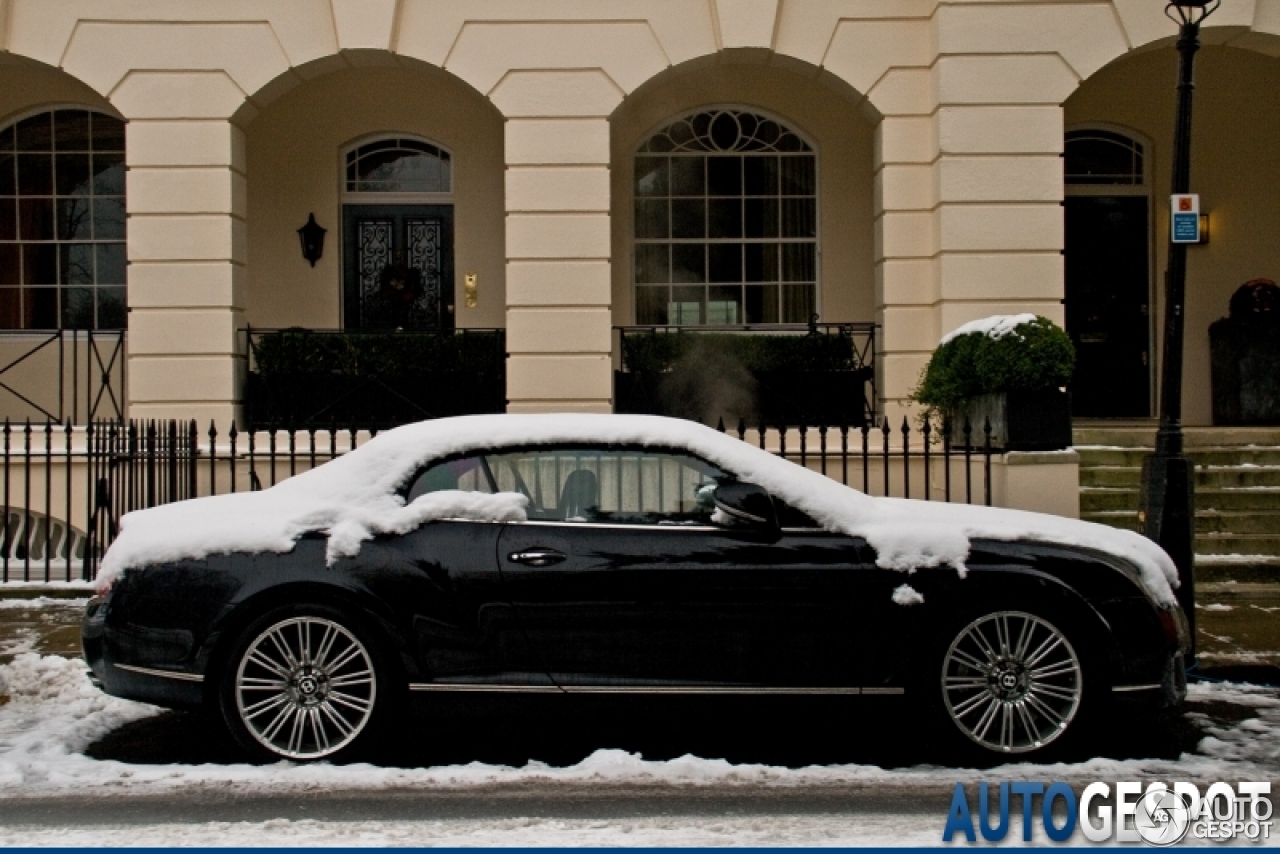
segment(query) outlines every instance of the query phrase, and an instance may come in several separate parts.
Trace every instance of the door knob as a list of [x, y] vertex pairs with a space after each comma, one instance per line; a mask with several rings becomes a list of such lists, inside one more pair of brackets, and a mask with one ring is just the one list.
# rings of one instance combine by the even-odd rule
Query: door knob
[[536, 567], [548, 566], [565, 560], [566, 556], [562, 553], [552, 549], [540, 548], [535, 548], [524, 551], [514, 552], [509, 555], [510, 562]]

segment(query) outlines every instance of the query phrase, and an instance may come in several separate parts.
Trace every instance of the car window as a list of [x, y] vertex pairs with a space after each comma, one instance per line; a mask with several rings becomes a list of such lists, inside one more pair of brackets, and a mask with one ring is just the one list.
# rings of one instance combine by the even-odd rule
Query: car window
[[711, 492], [718, 481], [728, 475], [698, 458], [674, 452], [571, 448], [567, 449], [535, 449], [487, 455], [486, 460], [498, 490], [520, 492], [531, 498], [527, 516], [532, 520], [652, 525], [708, 524], [714, 508]]
[[442, 490], [457, 490], [490, 493], [494, 492], [493, 481], [486, 469], [483, 457], [478, 455], [433, 463], [414, 480], [407, 494], [407, 502], [411, 502], [421, 495]]

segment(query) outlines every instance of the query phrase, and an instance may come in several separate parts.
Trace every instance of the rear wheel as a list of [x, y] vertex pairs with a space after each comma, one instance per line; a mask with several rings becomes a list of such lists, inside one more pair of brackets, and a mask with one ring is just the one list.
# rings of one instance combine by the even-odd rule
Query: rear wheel
[[985, 614], [960, 629], [943, 654], [941, 669], [941, 704], [952, 725], [973, 743], [992, 754], [1027, 754], [1043, 750], [1079, 727], [1085, 687], [1082, 658], [1063, 631], [1046, 619], [1024, 611], [1008, 610]]
[[224, 719], [240, 745], [260, 758], [308, 761], [326, 758], [344, 758], [367, 740], [387, 692], [378, 662], [378, 650], [370, 637], [347, 616], [327, 606], [312, 605], [278, 610], [256, 621], [241, 635], [224, 672], [220, 701]]

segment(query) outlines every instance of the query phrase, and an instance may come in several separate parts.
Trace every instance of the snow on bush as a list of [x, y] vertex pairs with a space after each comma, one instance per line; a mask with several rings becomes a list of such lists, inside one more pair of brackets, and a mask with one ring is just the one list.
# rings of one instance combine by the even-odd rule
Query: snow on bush
[[1095, 548], [1130, 562], [1139, 569], [1143, 585], [1158, 602], [1173, 604], [1177, 572], [1167, 555], [1153, 542], [1133, 532], [1043, 514], [975, 506], [872, 497], [708, 427], [682, 420], [636, 415], [471, 415], [410, 424], [381, 434], [353, 452], [262, 491], [210, 497], [169, 504], [124, 515], [121, 533], [104, 558], [100, 578], [104, 584], [128, 568], [235, 551], [287, 553], [303, 533], [319, 531], [332, 535], [329, 557], [357, 555], [360, 543], [374, 533], [404, 531], [433, 518], [457, 517], [510, 522], [524, 513], [512, 496], [462, 499], [452, 495], [407, 507], [398, 492], [427, 462], [447, 456], [506, 447], [560, 444], [622, 445], [684, 450], [763, 488], [811, 516], [829, 530], [865, 538], [876, 551], [880, 568], [908, 571], [950, 566], [963, 574], [972, 539], [1029, 540]]
[[999, 339], [1010, 333], [1019, 325], [1033, 322], [1037, 319], [1036, 315], [1029, 313], [1012, 315], [995, 315], [975, 320], [964, 324], [942, 337], [939, 344], [944, 345], [954, 339], [964, 335], [978, 333], [994, 339]]
[[902, 606], [909, 606], [921, 604], [925, 601], [923, 595], [907, 584], [903, 584], [893, 590], [892, 597], [892, 601], [896, 604]]

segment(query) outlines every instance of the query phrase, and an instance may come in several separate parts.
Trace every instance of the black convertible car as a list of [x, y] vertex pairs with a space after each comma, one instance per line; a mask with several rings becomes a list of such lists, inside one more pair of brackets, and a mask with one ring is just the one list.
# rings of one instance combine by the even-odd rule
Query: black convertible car
[[846, 695], [855, 703], [913, 702], [937, 718], [941, 736], [990, 754], [1032, 754], [1071, 740], [1100, 709], [1120, 696], [1176, 704], [1185, 694], [1186, 621], [1170, 594], [1168, 556], [1138, 535], [1039, 514], [872, 498], [697, 424], [642, 416], [479, 416], [414, 424], [381, 435], [358, 450], [262, 492], [192, 500], [131, 514], [105, 560], [99, 593], [83, 616], [83, 646], [95, 682], [110, 694], [170, 707], [214, 707], [240, 745], [259, 758], [346, 758], [412, 699], [429, 704], [446, 693], [479, 704], [518, 694], [783, 696], [798, 704], [816, 695]]

